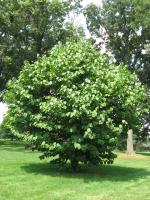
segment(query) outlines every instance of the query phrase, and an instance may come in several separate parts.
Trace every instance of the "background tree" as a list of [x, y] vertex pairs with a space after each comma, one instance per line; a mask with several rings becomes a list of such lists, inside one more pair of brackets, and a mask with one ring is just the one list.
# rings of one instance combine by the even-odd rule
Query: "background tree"
[[56, 44], [60, 41], [64, 43], [66, 42], [67, 38], [78, 37], [78, 35], [82, 34], [82, 30], [77, 30], [77, 28], [74, 28], [72, 24], [67, 23], [67, 18], [70, 12], [75, 12], [79, 11], [80, 7], [80, 0], [69, 1], [51, 0], [12, 0], [6, 0], [4, 1], [0, 1], [0, 11], [1, 9], [0, 18], [0, 92], [5, 88], [6, 82], [13, 77], [17, 77], [22, 67], [24, 61], [27, 60], [32, 63], [36, 60], [39, 55], [45, 53], [49, 50]]
[[[88, 29], [95, 38], [102, 38], [105, 42], [107, 50], [111, 52], [116, 60], [116, 63], [119, 64], [123, 62], [132, 72], [136, 72], [141, 81], [147, 84], [150, 88], [150, 54], [145, 53], [144, 49], [146, 45], [150, 43], [150, 1], [148, 0], [104, 0], [102, 8], [95, 5], [88, 6], [85, 10], [85, 17], [86, 15]], [[104, 32], [100, 30], [106, 31]]]
[[0, 140], [17, 140], [18, 138], [13, 134], [11, 132], [9, 128], [6, 128], [5, 123], [1, 124], [0, 125]]
[[5, 93], [5, 99], [9, 106], [9, 111], [6, 117], [6, 122], [7, 128], [10, 128], [12, 133], [30, 143], [36, 149], [43, 152], [43, 158], [53, 156], [60, 162], [65, 163], [70, 160], [73, 168], [76, 168], [79, 162], [96, 164], [101, 163], [112, 163], [115, 156], [113, 152], [121, 133], [129, 127], [134, 129], [140, 126], [140, 119], [147, 110], [146, 107], [147, 98], [145, 88], [137, 81], [137, 77], [133, 74], [123, 65], [117, 66], [113, 64], [109, 64], [109, 59], [105, 57], [100, 56], [98, 52], [90, 45], [84, 41], [76, 43], [69, 43], [65, 46], [61, 44], [53, 48], [48, 56], [44, 56], [33, 64], [26, 63], [17, 81], [10, 81], [8, 90]]

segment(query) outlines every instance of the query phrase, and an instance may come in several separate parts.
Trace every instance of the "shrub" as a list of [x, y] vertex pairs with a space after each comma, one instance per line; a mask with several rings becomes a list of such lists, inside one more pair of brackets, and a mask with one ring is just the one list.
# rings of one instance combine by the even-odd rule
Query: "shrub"
[[5, 98], [9, 106], [9, 111], [7, 117], [7, 125], [15, 135], [22, 138], [32, 144], [32, 148], [36, 149], [43, 152], [42, 158], [53, 156], [58, 162], [65, 163], [69, 160], [73, 168], [76, 168], [79, 162], [96, 164], [103, 163], [112, 163], [115, 157], [113, 152], [121, 133], [129, 127], [132, 128], [137, 127], [141, 114], [146, 111], [144, 107], [146, 99], [146, 94], [145, 89], [137, 80], [136, 75], [130, 73], [125, 66], [114, 66], [114, 64], [110, 64], [108, 58], [99, 54], [91, 45], [84, 41], [76, 43], [72, 42], [68, 43], [64, 46], [60, 44], [53, 48], [48, 57], [44, 56], [33, 64], [26, 63], [17, 81], [13, 81], [9, 82], [8, 89], [5, 94]]

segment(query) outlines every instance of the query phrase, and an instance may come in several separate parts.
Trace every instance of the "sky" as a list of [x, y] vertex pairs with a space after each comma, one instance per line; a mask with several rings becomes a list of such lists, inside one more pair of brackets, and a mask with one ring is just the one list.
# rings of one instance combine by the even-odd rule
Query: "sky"
[[[82, 15], [84, 14], [80, 14], [75, 20], [75, 25], [82, 25], [83, 26], [85, 30], [86, 36], [88, 38], [91, 36], [89, 32], [86, 27], [86, 21], [84, 16]], [[102, 5], [102, 0], [83, 0], [82, 3], [83, 7], [87, 6], [88, 4], [93, 3], [97, 5], [101, 5], [100, 6]]]
[[4, 105], [1, 101], [0, 103], [0, 124], [2, 122], [4, 114], [6, 113], [8, 109], [5, 103]]
[[[3, 104], [1, 101], [0, 104], [0, 123], [2, 123], [4, 114], [6, 113], [8, 109], [6, 104]], [[86, 28], [86, 23], [85, 19], [83, 15], [79, 15], [77, 18], [75, 23], [79, 25], [81, 25], [85, 27], [85, 30]], [[87, 6], [88, 4], [93, 3], [97, 5], [101, 5], [102, 0], [83, 0], [82, 4], [83, 6]], [[86, 34], [88, 38], [90, 35], [88, 31], [86, 30]]]
[[83, 1], [82, 5], [85, 6], [89, 4], [89, 3], [93, 3], [99, 5], [101, 5], [102, 0], [83, 0]]

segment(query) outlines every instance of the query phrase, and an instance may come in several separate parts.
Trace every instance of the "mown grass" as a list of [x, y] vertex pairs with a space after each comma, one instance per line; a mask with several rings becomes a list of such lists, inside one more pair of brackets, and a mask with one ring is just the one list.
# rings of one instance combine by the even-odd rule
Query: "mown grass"
[[80, 172], [74, 173], [65, 168], [49, 164], [47, 160], [41, 161], [38, 159], [39, 153], [28, 150], [25, 150], [23, 146], [19, 144], [8, 144], [0, 144], [0, 200], [150, 200], [150, 154], [148, 153], [138, 154], [134, 156], [128, 156], [124, 154], [119, 154], [119, 157], [113, 165], [108, 165], [96, 167], [87, 167], [83, 166]]

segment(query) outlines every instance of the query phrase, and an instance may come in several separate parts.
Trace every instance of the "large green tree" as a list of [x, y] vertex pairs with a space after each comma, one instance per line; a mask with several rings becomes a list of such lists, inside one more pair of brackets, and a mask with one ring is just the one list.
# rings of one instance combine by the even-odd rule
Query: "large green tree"
[[72, 24], [67, 23], [67, 18], [70, 12], [78, 12], [80, 8], [80, 0], [69, 1], [53, 0], [5, 0], [1, 0], [0, 3], [0, 91], [4, 89], [7, 81], [13, 77], [17, 77], [22, 67], [24, 61], [27, 60], [32, 63], [36, 60], [39, 55], [45, 53], [49, 50], [56, 44], [60, 41], [62, 42], [66, 42], [67, 38], [74, 37], [80, 35], [81, 31], [74, 28]]
[[[89, 5], [85, 10], [85, 14], [87, 21], [87, 25], [89, 30], [94, 38], [102, 38], [105, 42], [106, 47], [108, 51], [110, 51], [116, 60], [116, 63], [119, 64], [122, 62], [127, 65], [130, 70], [137, 73], [140, 80], [150, 86], [150, 54], [145, 52], [145, 45], [150, 43], [150, 0], [103, 0], [103, 6], [99, 7], [95, 5]], [[103, 28], [104, 32], [102, 30]]]
[[10, 129], [13, 134], [31, 143], [33, 148], [43, 152], [43, 158], [52, 156], [60, 162], [64, 163], [70, 160], [73, 168], [76, 168], [79, 162], [96, 164], [101, 163], [112, 163], [115, 156], [113, 151], [117, 144], [118, 139], [123, 132], [129, 127], [134, 129], [140, 126], [140, 120], [146, 111], [146, 105], [147, 99], [145, 87], [138, 81], [136, 75], [132, 74], [124, 65], [117, 66], [110, 64], [107, 57], [103, 57], [90, 45], [83, 41], [76, 43], [68, 43], [65, 46], [61, 44], [53, 48], [48, 56], [43, 57], [33, 64], [26, 63], [17, 81], [13, 81], [9, 82], [9, 87], [5, 94], [5, 99], [9, 106], [9, 110], [5, 119], [6, 127]]

